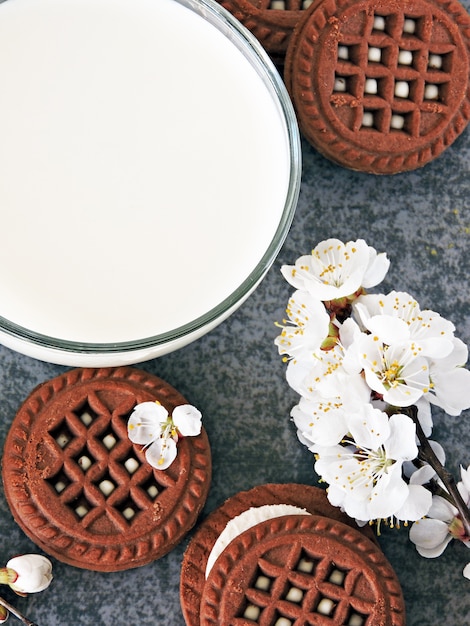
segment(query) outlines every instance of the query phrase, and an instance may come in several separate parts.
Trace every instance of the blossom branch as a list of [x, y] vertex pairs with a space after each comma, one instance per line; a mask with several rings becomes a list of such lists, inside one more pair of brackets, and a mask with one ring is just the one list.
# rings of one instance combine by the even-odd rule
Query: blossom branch
[[458, 489], [453, 475], [442, 465], [424, 433], [418, 418], [418, 409], [414, 405], [405, 409], [400, 409], [401, 412], [406, 414], [412, 419], [416, 426], [416, 433], [420, 443], [421, 448], [421, 452], [420, 456], [434, 469], [444, 485], [452, 499], [452, 502], [459, 512], [465, 531], [466, 536], [470, 538], [470, 511], [460, 493]]
[[[470, 467], [461, 469], [462, 480], [457, 483], [439, 460], [438, 446], [427, 439], [432, 430], [432, 405], [437, 405], [449, 415], [456, 416], [470, 407], [470, 369], [465, 368], [469, 349], [455, 334], [455, 326], [436, 312], [422, 308], [409, 293], [398, 291], [382, 294], [369, 293], [385, 276], [390, 263], [384, 253], [379, 254], [362, 240], [344, 243], [336, 239], [328, 239], [318, 244], [309, 254], [300, 256], [292, 266], [282, 266], [281, 272], [295, 290], [289, 299], [281, 331], [274, 342], [287, 365], [286, 378], [289, 386], [300, 395], [299, 403], [290, 411], [299, 439], [315, 456], [315, 470], [321, 481], [328, 483], [328, 500], [360, 522], [388, 519], [413, 523], [410, 535], [420, 554], [429, 558], [440, 555], [451, 539], [456, 538], [470, 547]], [[412, 467], [417, 474], [408, 476], [406, 470]], [[423, 408], [418, 421], [418, 402]]]
[[26, 626], [36, 626], [38, 625], [27, 618], [22, 614], [12, 605], [1, 597], [0, 598], [0, 605], [2, 606], [21, 621]]

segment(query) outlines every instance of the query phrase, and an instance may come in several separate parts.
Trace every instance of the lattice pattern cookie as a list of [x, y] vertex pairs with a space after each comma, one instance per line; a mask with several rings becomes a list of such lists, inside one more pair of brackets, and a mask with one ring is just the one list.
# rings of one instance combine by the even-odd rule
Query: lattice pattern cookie
[[290, 37], [304, 11], [312, 4], [313, 0], [217, 0], [220, 4], [237, 18], [249, 30], [253, 33], [277, 65], [283, 64]]
[[457, 1], [417, 0], [386, 3], [379, 0], [317, 0], [306, 12], [291, 40], [286, 60], [285, 79], [296, 109], [301, 129], [309, 141], [327, 157], [346, 167], [378, 174], [390, 174], [414, 169], [424, 165], [441, 154], [465, 128], [470, 118], [469, 82], [470, 16]]
[[245, 532], [231, 542], [217, 561], [207, 579], [201, 604], [200, 626], [256, 626], [307, 626], [314, 624], [321, 626], [343, 625], [358, 626], [404, 626], [404, 606], [396, 576], [377, 546], [351, 527], [324, 517], [295, 515], [282, 517], [264, 522]]
[[[214, 553], [219, 554], [215, 547], [230, 524], [251, 509], [259, 507], [285, 505], [305, 510], [313, 516], [326, 519], [330, 525], [338, 523], [343, 534], [349, 528], [356, 539], [360, 538], [365, 540], [368, 550], [372, 550], [380, 561], [384, 558], [379, 548], [372, 530], [369, 525], [359, 530], [354, 521], [328, 502], [325, 491], [314, 486], [287, 483], [259, 485], [250, 490], [237, 493], [207, 517], [194, 535], [184, 555], [181, 573], [180, 593], [183, 615], [188, 626], [201, 626], [203, 611], [209, 611], [205, 617], [212, 619], [208, 606], [203, 609], [208, 584], [212, 585], [206, 577], [208, 571], [218, 571], [217, 564], [223, 556], [218, 557], [211, 569], [207, 565], [212, 562]], [[338, 589], [334, 586], [335, 593], [319, 597], [314, 601], [315, 611], [330, 611], [331, 602], [338, 603], [340, 596], [344, 598], [349, 591], [345, 591], [347, 569], [337, 566], [327, 565], [327, 561], [316, 551], [314, 560], [308, 551], [296, 549], [293, 568], [298, 574], [293, 574], [295, 581], [301, 576], [303, 586], [287, 585], [280, 591], [279, 583], [274, 587], [274, 569], [269, 565], [265, 567], [263, 560], [252, 570], [248, 580], [240, 575], [239, 585], [247, 585], [247, 596], [238, 605], [232, 624], [251, 626], [257, 623], [263, 613], [267, 598], [274, 590], [284, 596], [286, 601], [297, 605], [306, 590], [306, 580], [311, 585], [313, 577], [323, 572], [330, 585], [339, 585]], [[267, 612], [261, 623], [271, 626], [289, 626], [287, 613], [278, 615], [274, 621], [266, 621]], [[398, 585], [396, 590], [401, 613], [403, 609], [403, 599]], [[359, 623], [357, 615], [349, 626], [366, 626], [366, 621]], [[340, 623], [328, 616], [330, 626]], [[377, 626], [381, 623], [369, 622], [367, 626]], [[350, 576], [347, 585], [354, 579]], [[295, 622], [298, 626], [304, 622]], [[318, 565], [323, 558], [323, 565]], [[270, 619], [275, 614], [273, 609]]]
[[127, 420], [135, 405], [141, 402], [159, 400], [171, 414], [175, 406], [187, 403], [183, 396], [161, 379], [131, 367], [72, 370], [38, 387], [26, 400], [15, 417], [6, 440], [3, 458], [3, 479], [6, 497], [15, 519], [29, 537], [46, 552], [69, 564], [88, 569], [104, 571], [122, 570], [143, 565], [164, 555], [176, 545], [193, 525], [206, 500], [211, 476], [211, 456], [206, 432], [179, 441], [177, 458], [166, 471], [155, 470], [147, 463], [140, 447], [132, 444], [127, 435]]

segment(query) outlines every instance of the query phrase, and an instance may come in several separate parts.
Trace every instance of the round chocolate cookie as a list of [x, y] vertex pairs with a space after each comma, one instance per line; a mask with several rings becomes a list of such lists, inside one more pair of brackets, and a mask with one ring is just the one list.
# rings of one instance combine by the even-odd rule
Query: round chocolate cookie
[[290, 40], [285, 66], [285, 81], [293, 101], [302, 133], [320, 153], [342, 166], [374, 174], [392, 174], [419, 168], [439, 156], [464, 130], [470, 118], [469, 56], [470, 48], [470, 16], [457, 0], [400, 0], [392, 2], [381, 0], [315, 0], [297, 26]]
[[229, 544], [210, 571], [204, 588], [200, 612], [200, 626], [227, 626], [237, 623], [271, 626], [346, 625], [405, 626], [405, 612], [401, 589], [395, 574], [378, 547], [350, 526], [324, 517], [304, 515], [295, 515], [276, 518], [259, 524], [241, 534]]
[[[187, 626], [200, 626], [200, 608], [206, 582], [206, 569], [210, 554], [219, 536], [231, 520], [249, 509], [263, 506], [284, 504], [301, 508], [313, 515], [324, 517], [355, 529], [357, 524], [337, 508], [332, 506], [327, 499], [325, 490], [307, 485], [287, 483], [288, 484], [269, 484], [261, 485], [234, 495], [207, 517], [197, 530], [185, 553], [181, 569], [180, 590], [181, 606]], [[355, 532], [367, 538], [372, 545], [377, 545], [372, 529], [368, 526]]]
[[231, 13], [249, 30], [253, 33], [276, 64], [283, 65], [290, 38], [294, 29], [304, 12], [311, 4], [313, 0], [217, 0], [223, 7]]
[[161, 557], [175, 547], [194, 524], [207, 498], [211, 476], [211, 456], [207, 434], [203, 428], [199, 436], [179, 439], [177, 459], [164, 471], [149, 466], [140, 447], [131, 443], [127, 435], [127, 421], [135, 406], [142, 402], [158, 400], [171, 414], [176, 406], [188, 403], [182, 395], [160, 378], [131, 367], [93, 369], [74, 369], [37, 387], [24, 402], [13, 421], [5, 443], [2, 472], [5, 494], [14, 518], [26, 534], [47, 553], [70, 565], [98, 571], [117, 571], [141, 566]]

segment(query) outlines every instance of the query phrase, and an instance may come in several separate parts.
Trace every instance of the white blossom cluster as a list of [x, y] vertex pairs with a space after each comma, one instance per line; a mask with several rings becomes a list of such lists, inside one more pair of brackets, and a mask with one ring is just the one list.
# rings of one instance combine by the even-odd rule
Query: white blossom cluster
[[[274, 342], [287, 364], [286, 381], [301, 397], [291, 413], [300, 440], [315, 456], [315, 471], [326, 484], [329, 501], [362, 524], [383, 520], [393, 524], [414, 522], [410, 536], [422, 556], [438, 556], [454, 536], [470, 547], [470, 537], [465, 531], [460, 515], [435, 470], [424, 458], [417, 434], [417, 421], [426, 439], [432, 432], [432, 405], [438, 406], [453, 417], [470, 407], [470, 371], [464, 368], [469, 354], [466, 345], [454, 335], [454, 324], [432, 311], [422, 309], [409, 293], [367, 294], [366, 290], [380, 284], [388, 271], [389, 261], [385, 253], [379, 254], [363, 240], [345, 243], [334, 238], [318, 244], [311, 253], [300, 257], [293, 266], [282, 266], [282, 274], [295, 290], [288, 301], [287, 315]], [[457, 487], [468, 508], [470, 502], [470, 473], [462, 469], [462, 480]], [[441, 463], [445, 462], [445, 452], [437, 442], [429, 441], [431, 448]], [[415, 421], [410, 413], [409, 407], [415, 407]], [[437, 487], [442, 495], [435, 495]]]

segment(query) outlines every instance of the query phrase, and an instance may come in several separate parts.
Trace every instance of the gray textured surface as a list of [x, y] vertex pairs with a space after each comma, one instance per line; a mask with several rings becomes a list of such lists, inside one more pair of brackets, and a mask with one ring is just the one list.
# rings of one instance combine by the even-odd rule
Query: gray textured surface
[[[266, 482], [300, 482], [316, 484], [311, 455], [299, 444], [288, 414], [297, 399], [284, 380], [284, 367], [272, 342], [277, 333], [274, 322], [281, 319], [290, 290], [279, 271], [281, 264], [294, 262], [299, 255], [308, 252], [320, 240], [334, 235], [346, 241], [360, 237], [390, 257], [392, 266], [381, 290], [409, 290], [422, 304], [455, 321], [458, 336], [470, 344], [470, 302], [468, 281], [470, 266], [470, 134], [469, 129], [437, 160], [416, 172], [383, 178], [347, 171], [326, 161], [307, 144], [303, 144], [303, 180], [296, 217], [286, 243], [263, 283], [238, 312], [207, 336], [175, 353], [138, 366], [165, 379], [202, 410], [213, 451], [213, 482], [203, 517], [235, 492]], [[4, 595], [41, 626], [69, 626], [152, 625], [183, 626], [178, 593], [180, 563], [188, 538], [173, 552], [156, 563], [125, 573], [101, 574], [76, 569], [54, 561], [55, 580], [47, 592], [18, 600], [3, 588]], [[470, 583], [460, 573], [470, 554], [462, 545], [453, 545], [440, 560], [426, 560], [418, 556], [404, 529], [385, 532], [380, 539], [385, 553], [396, 570], [405, 594], [409, 626], [464, 626], [470, 623]], [[66, 370], [62, 367], [39, 362], [0, 347], [0, 447], [19, 404], [36, 385]], [[456, 418], [435, 414], [435, 436], [446, 448], [449, 466], [455, 473], [460, 463], [470, 465], [470, 412]], [[0, 563], [4, 563], [12, 554], [36, 549], [14, 523], [0, 488]]]
[[[283, 250], [260, 287], [235, 315], [199, 341], [173, 354], [138, 366], [167, 380], [202, 410], [212, 446], [214, 468], [212, 485], [204, 516], [236, 491], [269, 481], [316, 483], [310, 454], [298, 443], [288, 415], [297, 398], [284, 381], [284, 367], [272, 343], [277, 331], [273, 323], [282, 318], [284, 306], [291, 290], [280, 274], [280, 264], [290, 263], [324, 237], [336, 236], [345, 240], [363, 237], [380, 251], [387, 250], [392, 264], [383, 288], [408, 290], [425, 306], [436, 309], [455, 322], [459, 337], [470, 343], [470, 308], [468, 285], [470, 242], [469, 172], [470, 166], [470, 136], [467, 131], [441, 158], [420, 171], [389, 178], [378, 178], [346, 171], [327, 162], [308, 145], [303, 144], [304, 162], [303, 180], [297, 215]], [[183, 626], [178, 597], [179, 568], [187, 539], [174, 552], [155, 563], [127, 573], [99, 574], [75, 569], [54, 561], [55, 580], [47, 592], [16, 601], [17, 605], [41, 626], [107, 626], [111, 624]], [[380, 540], [384, 550], [396, 570], [405, 592], [409, 626], [442, 625], [445, 614], [445, 623], [464, 626], [470, 619], [470, 582], [464, 580], [460, 573], [470, 554], [462, 545], [452, 546], [440, 560], [426, 560], [418, 556], [404, 529], [384, 532]], [[36, 385], [65, 370], [0, 348], [0, 442], [1, 446], [18, 405]], [[452, 469], [469, 464], [470, 416], [468, 412], [457, 418], [436, 415], [435, 436], [444, 446]], [[0, 491], [0, 563], [12, 554], [36, 549], [14, 523]]]

